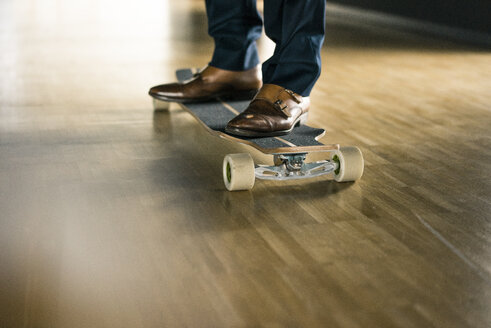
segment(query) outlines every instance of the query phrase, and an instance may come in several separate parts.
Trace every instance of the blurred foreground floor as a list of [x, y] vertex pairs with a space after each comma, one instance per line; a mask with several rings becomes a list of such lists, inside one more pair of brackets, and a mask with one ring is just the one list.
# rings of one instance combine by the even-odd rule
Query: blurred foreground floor
[[[214, 45], [206, 34], [206, 20], [202, 1], [31, 1], [0, 1], [0, 327], [491, 327], [491, 54], [485, 51], [360, 25], [328, 15], [328, 35], [323, 51], [323, 73], [312, 96], [311, 125], [327, 129], [325, 141], [361, 147], [366, 159], [365, 175], [358, 183], [336, 184], [325, 178], [287, 183], [257, 181], [253, 191], [229, 193], [223, 187], [220, 164], [225, 153], [251, 151], [258, 162], [271, 160], [250, 149], [212, 137], [188, 114], [174, 107], [170, 113], [153, 112], [147, 90], [151, 85], [172, 80], [175, 68], [206, 65]], [[262, 39], [260, 45], [263, 60], [272, 52], [271, 42]]]

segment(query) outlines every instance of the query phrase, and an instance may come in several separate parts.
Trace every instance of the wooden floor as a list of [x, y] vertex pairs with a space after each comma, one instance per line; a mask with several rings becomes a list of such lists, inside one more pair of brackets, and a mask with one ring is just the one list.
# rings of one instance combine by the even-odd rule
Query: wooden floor
[[[326, 128], [325, 142], [360, 146], [366, 158], [365, 176], [358, 183], [338, 184], [327, 178], [285, 183], [258, 181], [252, 192], [226, 192], [221, 179], [221, 160], [226, 153], [250, 151], [258, 162], [271, 162], [270, 158], [248, 148], [210, 136], [190, 115], [176, 107], [170, 112], [153, 112], [147, 90], [152, 85], [172, 80], [175, 68], [206, 65], [214, 45], [207, 35], [203, 2], [190, 0], [96, 1], [0, 1], [0, 327], [476, 327], [491, 327], [491, 55], [489, 51], [372, 27], [328, 15], [327, 38], [323, 51], [323, 73], [312, 95], [311, 125]], [[262, 60], [272, 53], [272, 42], [260, 40]]]

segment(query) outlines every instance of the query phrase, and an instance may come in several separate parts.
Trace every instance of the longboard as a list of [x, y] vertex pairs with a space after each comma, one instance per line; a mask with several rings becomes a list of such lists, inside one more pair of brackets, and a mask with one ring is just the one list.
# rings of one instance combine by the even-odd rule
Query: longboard
[[[296, 127], [288, 135], [272, 137], [251, 138], [232, 135], [225, 132], [227, 123], [246, 108], [251, 100], [232, 100], [217, 98], [210, 101], [195, 103], [177, 103], [185, 110], [193, 116], [209, 133], [222, 138], [251, 146], [265, 154], [274, 155], [275, 166], [255, 165], [250, 154], [230, 154], [225, 156], [223, 170], [224, 183], [228, 190], [248, 190], [253, 188], [255, 178], [274, 180], [286, 180], [307, 178], [332, 173], [338, 182], [353, 181], [361, 177], [364, 165], [361, 151], [355, 147], [341, 147], [337, 144], [325, 144], [317, 141], [325, 135], [325, 130], [304, 125]], [[192, 78], [200, 71], [188, 68], [176, 70], [176, 78], [181, 84]], [[331, 158], [327, 160], [310, 163], [305, 162], [306, 155], [313, 152], [330, 152]], [[170, 103], [154, 98], [154, 109], [166, 111]], [[350, 166], [346, 166], [349, 160]]]

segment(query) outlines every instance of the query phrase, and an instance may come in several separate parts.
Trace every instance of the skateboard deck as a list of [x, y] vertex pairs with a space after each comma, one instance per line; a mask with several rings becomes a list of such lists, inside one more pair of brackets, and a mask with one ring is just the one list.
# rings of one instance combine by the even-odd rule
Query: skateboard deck
[[[251, 146], [264, 153], [274, 155], [274, 165], [255, 165], [250, 153], [230, 154], [226, 155], [223, 162], [223, 179], [226, 187], [229, 191], [253, 189], [255, 178], [269, 180], [288, 180], [310, 178], [332, 173], [335, 180], [339, 182], [354, 181], [360, 178], [363, 172], [364, 163], [361, 151], [355, 147], [341, 147], [337, 144], [324, 144], [318, 141], [325, 133], [324, 129], [310, 127], [306, 125], [295, 127], [289, 134], [282, 136], [253, 138], [232, 135], [225, 132], [225, 127], [230, 120], [247, 108], [251, 100], [233, 100], [218, 98], [204, 102], [186, 103], [177, 103], [185, 110], [193, 116], [208, 132], [219, 137]], [[181, 69], [176, 71], [177, 80], [182, 83], [194, 77], [199, 69]], [[313, 152], [329, 152], [330, 159], [307, 163], [306, 158], [307, 154]], [[168, 102], [154, 98], [154, 109], [159, 110], [166, 110], [170, 106]]]
[[[226, 133], [225, 130], [227, 123], [246, 108], [251, 100], [228, 100], [219, 98], [214, 101], [210, 101], [198, 103], [179, 103], [179, 105], [190, 113], [212, 133], [229, 140], [246, 144], [251, 146], [266, 154], [285, 154], [314, 152], [331, 151], [339, 148], [339, 144], [323, 144], [317, 140], [321, 138], [325, 135], [325, 130], [304, 125], [296, 127], [287, 135], [275, 137], [260, 137], [254, 138], [237, 136]], [[198, 69], [181, 69], [176, 71], [176, 76], [179, 82], [183, 82], [192, 78]]]

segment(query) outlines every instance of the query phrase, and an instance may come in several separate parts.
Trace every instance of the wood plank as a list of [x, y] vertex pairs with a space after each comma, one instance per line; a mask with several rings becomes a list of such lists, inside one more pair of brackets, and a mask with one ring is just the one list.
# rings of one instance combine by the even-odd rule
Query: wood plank
[[[209, 61], [214, 42], [207, 36], [204, 2], [195, 0], [132, 2], [59, 2], [55, 7], [36, 5], [25, 0], [0, 0], [0, 245], [0, 327], [402, 327], [487, 328], [491, 326], [491, 128], [491, 54], [487, 51], [406, 34], [331, 17], [328, 11], [322, 75], [313, 91], [310, 124], [328, 131], [320, 141], [361, 146], [367, 164], [361, 181], [341, 185], [326, 177], [305, 181], [259, 181], [251, 192], [227, 193], [221, 180], [221, 164], [224, 154], [250, 151], [257, 163], [272, 160], [255, 149], [211, 135], [186, 112], [173, 105], [171, 113], [153, 112], [146, 92], [150, 86], [174, 80], [175, 68], [203, 66]], [[258, 43], [261, 58], [268, 58], [274, 48], [264, 36]]]

